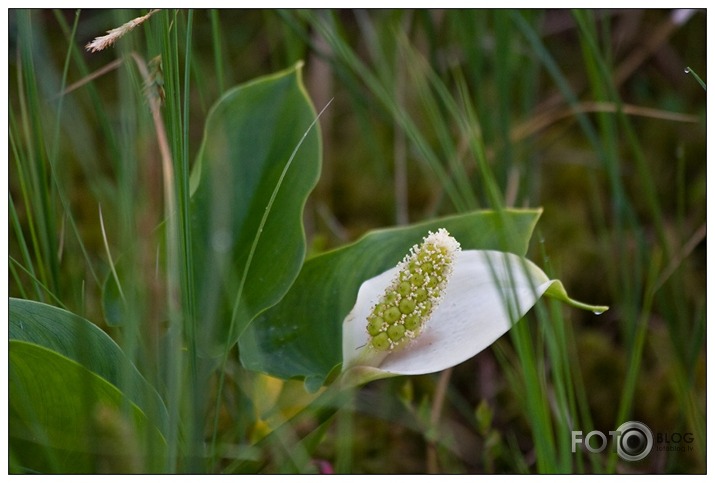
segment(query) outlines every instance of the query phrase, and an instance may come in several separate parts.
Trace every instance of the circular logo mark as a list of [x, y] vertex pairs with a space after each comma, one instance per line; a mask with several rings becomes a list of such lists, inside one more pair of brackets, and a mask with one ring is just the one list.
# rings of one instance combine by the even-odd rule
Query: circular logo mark
[[627, 461], [637, 461], [646, 457], [652, 449], [653, 445], [653, 435], [648, 426], [640, 422], [634, 421], [629, 421], [620, 425], [617, 430], [617, 452], [620, 457]]

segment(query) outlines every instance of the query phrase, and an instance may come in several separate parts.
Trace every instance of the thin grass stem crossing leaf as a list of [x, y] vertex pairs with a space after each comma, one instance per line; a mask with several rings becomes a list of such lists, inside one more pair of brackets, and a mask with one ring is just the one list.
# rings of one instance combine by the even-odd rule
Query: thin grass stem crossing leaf
[[256, 315], [279, 301], [298, 275], [306, 252], [303, 224], [303, 210], [308, 196], [318, 180], [321, 161], [320, 136], [314, 111], [301, 80], [301, 63], [292, 68], [231, 89], [215, 104], [207, 120], [196, 171], [192, 175], [191, 220], [195, 285], [198, 295], [200, 346], [210, 353], [217, 353], [234, 344], [241, 333]]

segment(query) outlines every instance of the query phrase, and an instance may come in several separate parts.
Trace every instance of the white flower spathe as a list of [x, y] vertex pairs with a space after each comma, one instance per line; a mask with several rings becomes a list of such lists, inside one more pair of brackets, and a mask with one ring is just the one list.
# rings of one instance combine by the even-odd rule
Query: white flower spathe
[[467, 250], [456, 253], [452, 272], [441, 301], [432, 314], [419, 336], [404, 346], [390, 351], [378, 351], [369, 345], [369, 335], [366, 331], [366, 321], [375, 303], [397, 273], [398, 268], [394, 268], [364, 282], [360, 287], [355, 305], [343, 323], [343, 382], [349, 385], [361, 384], [371, 380], [400, 375], [413, 375], [437, 372], [456, 365], [472, 357], [486, 348], [513, 326], [552, 285], [562, 286], [557, 280], [550, 280], [540, 268], [528, 260], [513, 254], [487, 250]]

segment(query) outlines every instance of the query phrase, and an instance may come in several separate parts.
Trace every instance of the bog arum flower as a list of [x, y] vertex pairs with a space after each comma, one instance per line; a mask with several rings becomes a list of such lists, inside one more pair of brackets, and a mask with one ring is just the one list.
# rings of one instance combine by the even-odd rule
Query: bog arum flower
[[526, 259], [510, 253], [487, 250], [460, 250], [459, 244], [444, 228], [427, 235], [420, 246], [415, 246], [398, 266], [364, 282], [360, 287], [355, 305], [343, 323], [343, 383], [354, 386], [377, 379], [400, 375], [413, 375], [437, 372], [456, 365], [472, 357], [486, 348], [507, 331], [545, 294], [597, 313], [603, 312], [607, 307], [585, 305], [568, 298], [560, 282], [549, 279], [541, 269]]

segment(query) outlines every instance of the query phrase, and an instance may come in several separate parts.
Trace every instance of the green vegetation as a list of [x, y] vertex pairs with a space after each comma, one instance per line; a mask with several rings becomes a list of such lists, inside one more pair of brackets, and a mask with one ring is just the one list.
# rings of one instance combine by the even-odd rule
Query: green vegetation
[[[10, 413], [9, 470], [13, 473], [312, 473], [704, 473], [706, 469], [706, 229], [706, 29], [704, 12], [653, 10], [133, 10], [9, 10], [9, 145]], [[611, 307], [600, 315], [563, 304], [550, 292], [507, 335], [470, 360], [439, 373], [378, 380], [352, 391], [335, 390], [340, 358], [340, 322], [354, 304], [359, 283], [395, 265], [422, 235], [446, 225], [464, 247], [524, 253], [579, 300]], [[677, 449], [657, 445], [639, 461], [624, 461], [611, 442], [601, 454], [572, 447], [572, 430], [611, 432], [627, 421], [642, 421], [657, 435], [690, 435]], [[112, 46], [90, 53], [84, 45], [120, 25]]]

